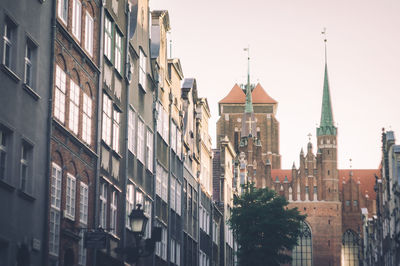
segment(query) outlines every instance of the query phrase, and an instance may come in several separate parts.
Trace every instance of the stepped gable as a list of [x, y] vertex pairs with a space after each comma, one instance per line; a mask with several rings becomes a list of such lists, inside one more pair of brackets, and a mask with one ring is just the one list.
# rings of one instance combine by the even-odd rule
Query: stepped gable
[[374, 189], [375, 183], [375, 173], [378, 177], [380, 176], [379, 169], [339, 169], [339, 189], [341, 192], [343, 184], [343, 179], [347, 184], [349, 181], [350, 175], [350, 171], [353, 171], [353, 177], [352, 177], [355, 182], [360, 181], [360, 190], [362, 194], [362, 195], [366, 196], [366, 191], [368, 191], [368, 195], [370, 199], [376, 199], [376, 193]]
[[[231, 90], [226, 97], [219, 101], [220, 104], [226, 104], [230, 103], [235, 104], [235, 103], [240, 104], [244, 104], [246, 100], [246, 96], [245, 94], [238, 84], [235, 84], [233, 88]], [[253, 104], [277, 104], [277, 101], [270, 97], [261, 85], [258, 83], [252, 92], [252, 100]]]

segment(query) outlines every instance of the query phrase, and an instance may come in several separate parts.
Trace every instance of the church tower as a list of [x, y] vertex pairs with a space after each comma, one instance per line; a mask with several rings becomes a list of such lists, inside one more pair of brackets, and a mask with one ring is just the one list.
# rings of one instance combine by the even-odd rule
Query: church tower
[[322, 198], [327, 201], [339, 201], [339, 183], [337, 163], [337, 129], [334, 124], [329, 85], [328, 74], [326, 50], [326, 38], [325, 41], [325, 67], [323, 91], [322, 105], [320, 125], [317, 129], [317, 144], [319, 156], [318, 155], [319, 163], [320, 175], [322, 179], [323, 190], [322, 193]]

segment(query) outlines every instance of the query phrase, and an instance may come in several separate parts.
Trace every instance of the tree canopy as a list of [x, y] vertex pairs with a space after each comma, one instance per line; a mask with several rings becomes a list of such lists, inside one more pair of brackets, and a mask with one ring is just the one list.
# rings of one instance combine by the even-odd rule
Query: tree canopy
[[248, 265], [256, 266], [261, 265], [267, 265], [272, 266], [290, 262], [291, 258], [288, 251], [291, 251], [297, 244], [297, 239], [300, 233], [301, 227], [301, 223], [305, 220], [306, 216], [300, 214], [297, 208], [288, 209], [288, 201], [283, 197], [276, 194], [276, 192], [267, 188], [256, 188], [253, 183], [249, 183], [242, 186], [243, 190], [241, 196], [234, 196], [234, 207], [228, 222], [235, 234], [238, 245], [237, 256], [238, 254], [239, 265], [243, 266]]

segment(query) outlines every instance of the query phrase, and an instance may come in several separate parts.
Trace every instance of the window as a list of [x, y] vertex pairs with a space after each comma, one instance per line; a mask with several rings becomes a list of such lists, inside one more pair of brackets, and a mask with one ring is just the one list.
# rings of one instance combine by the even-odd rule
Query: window
[[151, 231], [152, 227], [151, 220], [151, 210], [152, 208], [151, 201], [147, 199], [144, 202], [144, 206], [143, 211], [144, 209], [144, 213], [148, 218], [148, 222], [147, 222], [144, 234], [144, 238], [147, 239], [151, 238]]
[[160, 196], [160, 198], [162, 194], [161, 193], [162, 187], [161, 189], [162, 185], [162, 167], [158, 164], [157, 163], [156, 170], [156, 183], [155, 187], [156, 185], [155, 191], [156, 189], [156, 195]]
[[353, 201], [353, 206], [357, 207], [358, 205], [358, 201], [356, 200]]
[[180, 266], [180, 255], [181, 247], [179, 243], [177, 241], [176, 244], [176, 260], [175, 264], [178, 266]]
[[61, 194], [61, 188], [62, 176], [61, 167], [53, 163], [52, 165], [51, 188], [51, 201], [50, 220], [50, 224], [49, 247], [49, 253], [53, 255], [58, 256], [59, 250], [59, 245], [60, 223], [60, 216]]
[[119, 132], [120, 126], [120, 114], [118, 111], [114, 110], [113, 113], [113, 148], [115, 151], [115, 152], [119, 153], [119, 138], [120, 130]]
[[345, 204], [347, 205], [345, 206], [350, 206], [350, 201], [348, 200], [346, 200]]
[[93, 27], [94, 23], [93, 19], [87, 11], [86, 10], [85, 23], [85, 48], [89, 54], [90, 55], [92, 56], [93, 54]]
[[171, 238], [170, 245], [170, 261], [171, 263], [175, 263], [176, 258], [175, 257], [176, 253], [175, 255], [175, 240]]
[[67, 217], [73, 220], [75, 219], [75, 210], [76, 190], [76, 181], [75, 177], [69, 174], [67, 176], [66, 201], [66, 208], [65, 213], [66, 217]]
[[111, 132], [112, 106], [112, 102], [110, 98], [105, 94], [103, 94], [103, 108], [102, 127], [102, 138], [107, 145], [111, 145]]
[[176, 153], [176, 126], [172, 121], [171, 126], [171, 146], [172, 150]]
[[136, 138], [136, 115], [134, 111], [130, 108], [129, 111], [128, 116], [128, 149], [134, 154], [135, 154], [136, 148], [135, 144]]
[[57, 210], [60, 210], [61, 202], [61, 188], [62, 176], [61, 167], [53, 163], [52, 166], [51, 188], [51, 207]]
[[182, 145], [181, 140], [181, 133], [178, 129], [177, 132], [177, 154], [180, 159], [181, 157], [181, 143]]
[[132, 184], [128, 184], [127, 186], [126, 199], [126, 227], [130, 229], [131, 229], [130, 225], [129, 216], [134, 208], [134, 187]]
[[84, 266], [86, 265], [87, 255], [87, 251], [84, 246], [84, 231], [82, 230], [81, 229], [79, 235], [80, 237], [78, 251], [78, 264], [82, 266]]
[[54, 111], [54, 115], [60, 122], [64, 123], [65, 119], [65, 103], [66, 83], [66, 75], [64, 71], [57, 65], [56, 68], [56, 79], [55, 98]]
[[170, 186], [171, 184], [170, 190], [171, 194], [170, 199], [170, 208], [174, 210], [175, 210], [175, 186], [176, 182], [175, 178], [172, 177], [171, 179]]
[[112, 233], [116, 235], [117, 231], [117, 192], [113, 190], [112, 195], [110, 207], [110, 219], [111, 217], [110, 224], [110, 228]]
[[137, 144], [138, 148], [137, 155], [138, 158], [144, 165], [145, 161], [145, 155], [144, 148], [145, 144], [144, 140], [145, 134], [145, 126], [143, 122], [139, 119], [138, 122], [138, 133]]
[[142, 89], [146, 91], [147, 90], [146, 83], [146, 57], [143, 51], [140, 48], [139, 61], [139, 84], [141, 85]]
[[297, 245], [292, 251], [292, 265], [295, 266], [309, 266], [313, 265], [312, 262], [312, 238], [311, 231], [308, 225], [304, 222], [302, 222], [300, 235], [299, 236], [297, 241]]
[[74, 0], [72, 1], [73, 5], [72, 24], [72, 31], [73, 35], [78, 39], [79, 42], [81, 39], [81, 9], [82, 5], [80, 1], [78, 0]]
[[67, 24], [68, 8], [68, 0], [58, 0], [58, 17], [66, 24]]
[[176, 182], [176, 213], [179, 215], [181, 215], [181, 184], [178, 182]]
[[31, 192], [30, 189], [31, 185], [30, 169], [32, 161], [32, 146], [29, 145], [25, 143], [22, 144], [21, 155], [21, 159], [20, 164], [21, 162], [20, 175], [20, 189], [25, 192]]
[[85, 183], [81, 182], [80, 185], [80, 221], [83, 225], [87, 225], [88, 219], [88, 187]]
[[52, 208], [50, 211], [50, 224], [49, 245], [49, 253], [55, 256], [58, 256], [59, 252], [60, 231], [60, 212]]
[[2, 129], [0, 129], [0, 179], [3, 180], [6, 178], [6, 167], [7, 163], [6, 159], [7, 155], [7, 144], [8, 146], [7, 140], [8, 140], [6, 132]]
[[27, 42], [25, 50], [25, 61], [24, 78], [24, 82], [27, 86], [32, 87], [33, 87], [32, 76], [33, 68], [32, 64], [33, 56], [33, 47]]
[[69, 116], [69, 128], [76, 134], [78, 134], [79, 111], [79, 105], [80, 89], [78, 85], [73, 81], [71, 79], [70, 84], [70, 95]]
[[342, 261], [341, 265], [348, 266], [354, 266], [359, 265], [359, 239], [357, 235], [354, 231], [350, 230], [346, 230], [346, 231], [343, 236], [342, 241]]
[[112, 36], [112, 23], [110, 19], [106, 16], [105, 19], [105, 26], [104, 45], [104, 53], [107, 58], [111, 61], [112, 56], [111, 58]]
[[100, 186], [100, 220], [99, 227], [106, 229], [107, 227], [107, 187], [105, 183], [102, 183]]
[[83, 105], [82, 124], [82, 138], [86, 143], [90, 145], [91, 143], [91, 130], [92, 122], [91, 124], [92, 110], [92, 100], [89, 95], [85, 94], [83, 94]]
[[116, 70], [120, 73], [122, 73], [122, 37], [120, 33], [116, 31], [115, 36], [115, 62], [114, 62]]
[[3, 64], [7, 67], [11, 69], [12, 67], [12, 57], [14, 52], [13, 49], [15, 39], [15, 35], [16, 27], [10, 20], [6, 20], [4, 28], [4, 34], [3, 38], [4, 42], [3, 49]]
[[152, 173], [153, 171], [153, 133], [148, 130], [147, 129], [146, 144], [147, 142], [146, 149], [146, 159], [147, 169], [149, 169]]
[[161, 172], [163, 173], [162, 178], [162, 199], [166, 202], [168, 202], [168, 172], [166, 171]]

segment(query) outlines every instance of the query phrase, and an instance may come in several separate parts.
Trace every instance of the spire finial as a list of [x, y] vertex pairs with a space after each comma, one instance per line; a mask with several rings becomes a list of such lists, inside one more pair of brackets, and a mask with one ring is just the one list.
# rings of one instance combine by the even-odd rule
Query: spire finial
[[248, 67], [247, 79], [246, 92], [246, 98], [245, 113], [253, 113], [252, 97], [251, 93], [250, 80], [250, 50], [249, 46], [246, 48], [244, 48], [244, 51], [247, 51]]
[[325, 64], [327, 64], [327, 32], [325, 27], [324, 27], [322, 32], [321, 33], [324, 37], [325, 55]]
[[309, 142], [311, 142], [311, 140], [312, 134], [310, 133], [307, 135], [309, 139]]
[[349, 159], [350, 165], [350, 169], [352, 169], [352, 159], [351, 158]]

